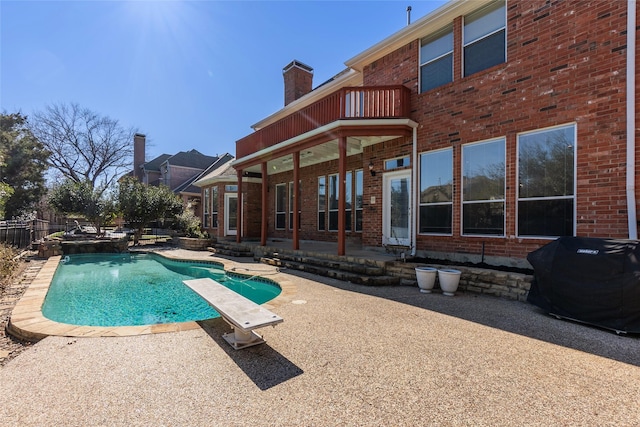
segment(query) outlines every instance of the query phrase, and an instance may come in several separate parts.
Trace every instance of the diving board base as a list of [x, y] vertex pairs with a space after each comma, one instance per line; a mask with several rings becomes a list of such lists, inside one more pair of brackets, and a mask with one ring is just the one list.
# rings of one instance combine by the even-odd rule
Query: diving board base
[[238, 350], [267, 342], [263, 338], [263, 337], [254, 331], [250, 331], [246, 333], [238, 329], [233, 329], [235, 331], [223, 334], [223, 339], [229, 343], [234, 349]]

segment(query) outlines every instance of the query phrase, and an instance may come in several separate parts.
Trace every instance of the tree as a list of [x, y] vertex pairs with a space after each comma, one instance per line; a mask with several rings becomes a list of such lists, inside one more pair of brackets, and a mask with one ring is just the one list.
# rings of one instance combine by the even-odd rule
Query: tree
[[[34, 209], [37, 203], [46, 192], [44, 175], [47, 168], [47, 160], [50, 154], [40, 142], [32, 133], [28, 127], [27, 118], [19, 113], [7, 114], [2, 113], [0, 117], [0, 213], [2, 217], [12, 217], [19, 216]], [[2, 207], [4, 201], [4, 213]]]
[[114, 201], [105, 194], [94, 189], [90, 182], [77, 182], [67, 179], [64, 183], [51, 190], [49, 197], [49, 204], [55, 211], [65, 215], [77, 215], [85, 218], [96, 226], [97, 233], [100, 234], [102, 225], [114, 214]]
[[45, 111], [35, 113], [31, 125], [32, 132], [51, 153], [48, 163], [66, 178], [78, 183], [89, 182], [93, 188], [103, 191], [112, 185], [126, 170], [131, 169], [132, 145], [134, 129], [124, 129], [118, 121], [81, 107], [77, 104], [56, 104], [46, 107]]
[[174, 217], [182, 212], [183, 208], [182, 201], [167, 186], [148, 186], [141, 183], [136, 179], [132, 177], [126, 177], [120, 180], [117, 199], [118, 201], [118, 211], [135, 231], [134, 236], [134, 244], [137, 244], [145, 226], [155, 220], [160, 220]]

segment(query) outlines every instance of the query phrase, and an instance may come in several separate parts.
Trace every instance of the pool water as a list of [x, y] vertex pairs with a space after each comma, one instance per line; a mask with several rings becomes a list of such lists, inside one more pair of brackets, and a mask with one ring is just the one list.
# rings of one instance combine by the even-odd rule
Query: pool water
[[281, 289], [275, 282], [262, 278], [254, 278], [237, 275], [227, 275], [218, 265], [201, 262], [186, 262], [169, 260], [154, 254], [80, 254], [70, 256], [67, 262], [61, 262], [56, 271], [43, 305], [42, 312], [46, 318], [62, 323], [91, 326], [128, 326], [195, 321], [218, 317], [218, 313], [198, 295], [181, 282], [188, 279], [209, 277], [260, 305], [280, 295]]

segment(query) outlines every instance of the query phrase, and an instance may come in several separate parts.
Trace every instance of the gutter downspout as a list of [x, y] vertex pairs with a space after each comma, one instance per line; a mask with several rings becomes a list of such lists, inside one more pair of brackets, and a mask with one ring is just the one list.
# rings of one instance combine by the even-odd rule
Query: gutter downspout
[[635, 59], [636, 51], [636, 0], [628, 0], [627, 6], [627, 50], [626, 83], [627, 88], [626, 99], [626, 111], [627, 119], [626, 134], [627, 140], [626, 155], [627, 159], [626, 182], [629, 240], [638, 240], [636, 209], [635, 180], [635, 120], [636, 110], [635, 112], [636, 95], [635, 91], [636, 81], [635, 75], [636, 71], [636, 63]]
[[417, 156], [417, 127], [413, 127], [412, 156], [413, 156], [412, 179], [413, 185], [412, 210], [413, 213], [412, 218], [412, 234], [411, 241], [412, 239], [411, 255], [412, 257], [416, 255], [417, 243], [417, 227], [418, 221], [417, 200], [418, 196], [415, 194], [419, 194], [417, 178], [418, 159]]

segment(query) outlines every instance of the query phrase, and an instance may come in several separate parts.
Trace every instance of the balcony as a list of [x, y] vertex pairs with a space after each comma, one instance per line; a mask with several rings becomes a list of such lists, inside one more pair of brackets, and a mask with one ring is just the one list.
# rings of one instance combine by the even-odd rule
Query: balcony
[[409, 117], [410, 107], [410, 89], [402, 85], [394, 86], [357, 87], [343, 88], [312, 104], [284, 118], [241, 139], [236, 142], [236, 158], [241, 158], [338, 120], [368, 119], [405, 118]]

